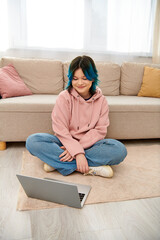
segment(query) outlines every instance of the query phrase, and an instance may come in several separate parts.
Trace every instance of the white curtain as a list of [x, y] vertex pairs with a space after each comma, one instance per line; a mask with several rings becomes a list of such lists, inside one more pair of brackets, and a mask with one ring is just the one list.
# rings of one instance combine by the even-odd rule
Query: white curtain
[[0, 0], [0, 27], [1, 31], [0, 42], [0, 51], [5, 51], [9, 46], [9, 35], [8, 20], [8, 16], [7, 1], [5, 0]]
[[88, 49], [93, 50], [93, 49], [105, 51], [113, 53], [125, 53], [134, 55], [141, 55], [150, 56], [152, 51], [153, 24], [154, 17], [155, 11], [155, 5], [156, 1], [152, 0], [101, 0], [99, 1], [95, 0], [90, 1], [86, 1], [90, 3], [88, 4], [89, 14], [86, 18], [86, 33], [87, 38], [86, 39], [87, 43], [85, 47]]
[[153, 26], [154, 8], [154, 1], [150, 0], [119, 0], [121, 1], [113, 0], [108, 0], [108, 10], [107, 14], [108, 18], [107, 29], [107, 49], [111, 51], [121, 52], [125, 52], [129, 53], [142, 55], [146, 54], [147, 55], [151, 54]]
[[[0, 7], [0, 18], [3, 18], [0, 22], [1, 31], [3, 28], [3, 42], [0, 46], [1, 51], [7, 48], [26, 49], [39, 49], [44, 51], [47, 49], [64, 51], [77, 50], [75, 51], [91, 52], [114, 53], [118, 54], [121, 53], [142, 56], [152, 56], [153, 28], [156, 0], [72, 0], [0, 0], [3, 3]], [[2, 17], [1, 12], [3, 13], [3, 17]]]
[[154, 30], [154, 34], [153, 49], [153, 63], [160, 63], [160, 0], [157, 0], [156, 13], [155, 17]]
[[26, 1], [27, 33], [28, 41], [27, 43], [29, 47], [37, 47], [60, 48], [69, 48], [78, 49], [83, 47], [83, 41], [84, 11], [84, 1], [74, 0], [47, 0], [43, 1], [37, 0], [30, 0]]

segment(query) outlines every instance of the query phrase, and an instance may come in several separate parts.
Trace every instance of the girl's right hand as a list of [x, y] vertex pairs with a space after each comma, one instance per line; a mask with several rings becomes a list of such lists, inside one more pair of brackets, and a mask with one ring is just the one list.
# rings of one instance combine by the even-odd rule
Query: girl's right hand
[[88, 162], [84, 154], [81, 153], [76, 155], [77, 170], [78, 171], [82, 173], [86, 173], [90, 171], [89, 170]]
[[66, 162], [66, 161], [70, 162], [74, 159], [73, 158], [69, 152], [68, 152], [64, 146], [59, 147], [65, 151], [59, 156], [60, 160], [61, 161]]

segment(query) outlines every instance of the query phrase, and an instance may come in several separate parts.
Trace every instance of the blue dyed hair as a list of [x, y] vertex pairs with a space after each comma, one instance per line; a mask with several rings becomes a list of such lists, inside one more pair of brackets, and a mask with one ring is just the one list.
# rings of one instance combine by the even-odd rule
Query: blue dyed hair
[[66, 88], [69, 92], [71, 90], [72, 86], [72, 80], [74, 76], [74, 72], [78, 69], [81, 68], [83, 72], [87, 79], [91, 81], [93, 80], [92, 87], [91, 85], [90, 91], [92, 95], [94, 94], [96, 90], [96, 86], [98, 85], [99, 81], [98, 77], [98, 73], [94, 62], [93, 59], [88, 56], [79, 56], [72, 60], [72, 61], [69, 67], [68, 71], [68, 75], [67, 75], [69, 80], [68, 81]]

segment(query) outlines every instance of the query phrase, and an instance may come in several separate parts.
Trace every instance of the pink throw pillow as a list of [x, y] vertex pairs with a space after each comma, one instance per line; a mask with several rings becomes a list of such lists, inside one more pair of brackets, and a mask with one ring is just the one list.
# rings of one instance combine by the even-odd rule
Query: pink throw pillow
[[31, 95], [32, 93], [29, 88], [28, 88], [20, 77], [16, 70], [12, 64], [10, 64], [2, 68], [0, 68], [0, 94], [4, 100], [4, 98], [15, 97], [20, 96]]

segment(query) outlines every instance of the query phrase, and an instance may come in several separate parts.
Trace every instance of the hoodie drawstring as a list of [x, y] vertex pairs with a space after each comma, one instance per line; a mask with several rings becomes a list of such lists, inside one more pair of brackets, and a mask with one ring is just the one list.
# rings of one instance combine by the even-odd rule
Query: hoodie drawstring
[[88, 124], [88, 128], [90, 126], [92, 118], [93, 112], [93, 108], [94, 98], [92, 98], [91, 111], [89, 123]]
[[79, 109], [80, 99], [79, 95], [77, 95], [78, 99], [78, 103], [77, 112], [77, 130], [79, 130]]
[[[80, 114], [84, 114], [83, 113], [79, 113], [80, 105], [81, 101], [81, 97], [80, 96], [74, 88], [72, 88], [71, 91], [71, 93], [70, 93], [73, 97], [73, 101], [76, 101], [77, 100], [78, 107], [77, 105], [77, 111], [76, 115], [77, 119], [76, 126], [75, 126], [78, 131], [80, 128]], [[96, 94], [95, 92], [94, 96], [91, 97], [91, 99], [88, 99], [89, 109], [91, 106], [91, 113], [89, 117], [89, 120], [87, 126], [88, 128], [92, 122], [93, 113], [94, 109], [94, 105], [93, 105], [95, 100], [96, 100], [102, 96], [102, 92], [97, 86], [96, 90]], [[82, 103], [82, 109], [83, 107], [83, 101]]]
[[[79, 130], [80, 117], [79, 116], [79, 111], [80, 97], [81, 96], [77, 95], [78, 100], [77, 113], [77, 130]], [[90, 120], [89, 118], [88, 127], [89, 127], [91, 123], [93, 114], [93, 110], [94, 98], [92, 98], [91, 109]]]

